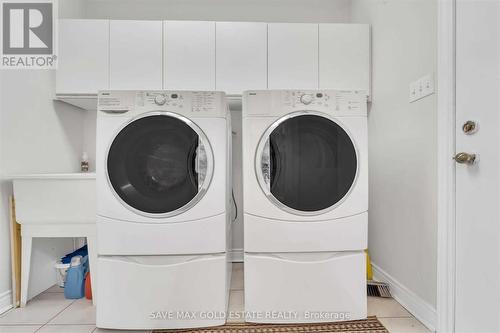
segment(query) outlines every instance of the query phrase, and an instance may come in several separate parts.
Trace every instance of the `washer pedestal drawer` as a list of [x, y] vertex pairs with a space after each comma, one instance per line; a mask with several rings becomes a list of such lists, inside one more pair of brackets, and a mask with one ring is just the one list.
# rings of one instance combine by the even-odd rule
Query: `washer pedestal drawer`
[[200, 327], [221, 325], [225, 323], [224, 315], [227, 307], [229, 286], [227, 271], [227, 261], [226, 254], [215, 254], [211, 255], [185, 256], [113, 256], [99, 257], [98, 262], [99, 268], [98, 299], [102, 301], [98, 304], [96, 321], [99, 328], [125, 329], [166, 329]]
[[365, 255], [362, 251], [352, 252], [296, 253], [256, 254], [245, 253], [245, 302], [246, 320], [252, 322], [267, 323], [325, 322], [364, 319], [367, 315], [366, 272]]

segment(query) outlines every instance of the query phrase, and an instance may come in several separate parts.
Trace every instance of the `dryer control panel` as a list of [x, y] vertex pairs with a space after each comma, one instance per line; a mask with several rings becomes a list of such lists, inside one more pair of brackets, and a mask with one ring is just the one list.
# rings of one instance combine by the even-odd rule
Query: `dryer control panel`
[[353, 113], [363, 111], [363, 108], [366, 108], [366, 94], [356, 91], [336, 91], [332, 90], [328, 91], [299, 91], [284, 91], [282, 95], [282, 102], [285, 108], [298, 109], [327, 109], [336, 112], [351, 112]]
[[321, 112], [337, 116], [367, 116], [367, 95], [365, 91], [333, 90], [257, 90], [245, 92], [243, 96], [243, 117], [264, 116], [274, 117], [300, 111], [314, 111]]

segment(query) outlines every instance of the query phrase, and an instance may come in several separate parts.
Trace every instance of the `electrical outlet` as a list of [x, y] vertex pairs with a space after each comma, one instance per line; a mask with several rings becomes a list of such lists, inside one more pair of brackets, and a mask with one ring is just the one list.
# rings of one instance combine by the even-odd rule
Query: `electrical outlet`
[[429, 74], [420, 79], [420, 80], [422, 88], [422, 96], [420, 97], [425, 97], [430, 95], [434, 93], [434, 79], [432, 74]]
[[419, 98], [419, 94], [418, 93], [416, 81], [412, 82], [411, 82], [409, 86], [409, 102], [413, 102], [417, 100]]
[[428, 74], [415, 81], [410, 83], [409, 88], [410, 89], [409, 94], [409, 102], [411, 103], [430, 95], [434, 93], [434, 79], [433, 74]]

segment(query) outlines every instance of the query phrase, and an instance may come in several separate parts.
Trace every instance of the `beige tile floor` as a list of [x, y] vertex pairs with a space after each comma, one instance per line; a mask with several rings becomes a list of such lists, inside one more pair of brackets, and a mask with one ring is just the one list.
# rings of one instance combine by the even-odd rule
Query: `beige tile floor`
[[[73, 300], [66, 300], [60, 287], [54, 286], [30, 301], [25, 308], [12, 310], [0, 316], [0, 333], [86, 333], [119, 332], [99, 329], [95, 327], [95, 309], [87, 299]], [[376, 315], [391, 333], [426, 333], [430, 332], [395, 300], [369, 297], [368, 302], [368, 315]], [[229, 306], [231, 311], [242, 311], [244, 307], [243, 280], [243, 264], [234, 264]]]

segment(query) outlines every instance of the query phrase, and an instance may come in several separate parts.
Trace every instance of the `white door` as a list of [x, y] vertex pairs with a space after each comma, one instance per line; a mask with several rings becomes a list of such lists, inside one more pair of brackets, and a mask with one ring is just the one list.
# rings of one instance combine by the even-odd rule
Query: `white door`
[[308, 24], [270, 23], [268, 27], [268, 89], [318, 89], [318, 24]]
[[220, 91], [224, 91], [228, 94], [240, 94], [245, 90], [267, 89], [267, 23], [241, 22], [216, 22], [216, 89]]
[[[456, 333], [500, 333], [500, 143], [500, 0], [480, 1], [458, 0], [456, 14], [456, 153], [463, 152], [476, 155], [476, 163], [470, 164], [464, 163], [468, 155], [455, 156], [463, 159], [456, 166], [456, 290], [455, 329]], [[474, 134], [465, 134], [462, 127], [468, 121], [475, 121], [478, 127]]]
[[164, 88], [175, 90], [215, 90], [215, 22], [197, 21], [166, 21], [164, 25]]
[[99, 90], [109, 88], [109, 20], [85, 20], [65, 19], [59, 21], [59, 54], [58, 67], [56, 71], [56, 93], [62, 94], [67, 93], [71, 94], [80, 93], [88, 94], [95, 93]]
[[140, 89], [149, 90], [162, 89], [162, 21], [140, 21], [114, 20], [110, 22], [110, 89]]

